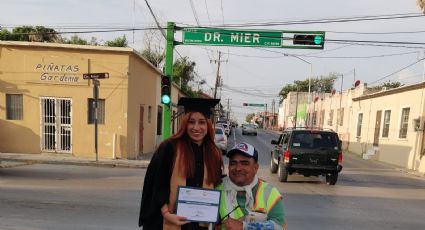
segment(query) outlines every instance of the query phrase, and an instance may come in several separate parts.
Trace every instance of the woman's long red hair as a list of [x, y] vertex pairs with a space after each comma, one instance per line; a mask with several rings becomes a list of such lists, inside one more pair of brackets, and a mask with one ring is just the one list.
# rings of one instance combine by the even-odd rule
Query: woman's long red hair
[[[221, 183], [221, 177], [222, 169], [224, 168], [220, 150], [216, 146], [214, 141], [215, 135], [215, 131], [210, 120], [211, 119], [207, 119], [207, 133], [203, 141], [203, 149], [204, 165], [206, 166], [207, 174], [206, 182], [215, 186]], [[181, 161], [179, 167], [181, 167], [182, 171], [186, 176], [188, 178], [194, 176], [195, 172], [195, 160], [193, 154], [187, 154], [192, 152], [191, 143], [191, 139], [187, 133], [187, 129], [189, 121], [189, 119], [194, 112], [187, 112], [182, 118], [181, 123], [181, 127], [176, 134], [170, 137], [171, 140], [176, 140], [176, 150], [181, 153]]]

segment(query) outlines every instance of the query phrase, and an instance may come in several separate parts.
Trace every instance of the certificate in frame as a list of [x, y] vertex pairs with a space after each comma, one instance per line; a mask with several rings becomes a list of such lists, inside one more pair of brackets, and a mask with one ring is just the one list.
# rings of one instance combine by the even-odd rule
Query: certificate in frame
[[182, 216], [186, 217], [188, 221], [194, 222], [207, 223], [216, 223], [218, 219], [218, 215], [220, 202], [221, 194], [220, 190], [208, 189], [194, 187], [182, 186], [178, 186], [177, 200], [176, 204], [177, 209], [176, 213], [178, 216]]

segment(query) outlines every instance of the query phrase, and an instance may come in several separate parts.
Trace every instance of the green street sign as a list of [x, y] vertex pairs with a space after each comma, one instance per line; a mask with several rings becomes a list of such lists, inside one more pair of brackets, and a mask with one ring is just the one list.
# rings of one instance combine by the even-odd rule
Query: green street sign
[[253, 30], [233, 30], [209, 28], [183, 28], [183, 39], [182, 43], [186, 45], [207, 45], [230, 46], [260, 47], [279, 48], [315, 49], [323, 49], [324, 47], [325, 32], [321, 31], [275, 31]]
[[263, 107], [266, 105], [264, 104], [259, 104], [247, 103], [243, 103], [243, 106], [248, 106], [259, 107]]

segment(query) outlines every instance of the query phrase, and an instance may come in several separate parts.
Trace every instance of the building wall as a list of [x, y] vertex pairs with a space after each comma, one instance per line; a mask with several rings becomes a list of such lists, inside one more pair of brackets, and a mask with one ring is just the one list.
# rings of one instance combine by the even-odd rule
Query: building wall
[[[129, 128], [127, 133], [128, 141], [128, 149], [129, 157], [132, 159], [142, 155], [144, 153], [152, 153], [155, 149], [158, 105], [160, 105], [160, 94], [161, 74], [150, 66], [146, 61], [136, 54], [133, 54], [130, 59], [130, 73], [128, 77], [129, 81], [129, 97], [128, 122], [129, 127], [135, 127], [133, 128]], [[143, 133], [140, 134], [141, 111], [141, 107], [143, 107]], [[140, 143], [140, 135], [142, 135], [143, 143]]]
[[[56, 44], [13, 42], [0, 42], [0, 140], [0, 151], [5, 152], [30, 153], [41, 153], [42, 140], [41, 97], [71, 99], [72, 103], [71, 111], [72, 121], [71, 133], [72, 143], [71, 155], [86, 157], [95, 157], [94, 140], [94, 124], [88, 124], [89, 98], [93, 98], [93, 82], [82, 78], [83, 73], [90, 73], [105, 72], [109, 73], [109, 79], [99, 79], [99, 98], [105, 100], [105, 124], [98, 124], [98, 152], [100, 158], [112, 158], [114, 153], [119, 158], [133, 159], [137, 156], [135, 135], [139, 128], [139, 104], [152, 105], [152, 124], [144, 124], [144, 135], [143, 152], [148, 152], [154, 149], [152, 133], [156, 128], [156, 105], [155, 92], [159, 88], [158, 71], [148, 64], [130, 48], [97, 47]], [[6, 120], [6, 94], [23, 94], [23, 120]], [[146, 115], [149, 108], [145, 108]]]

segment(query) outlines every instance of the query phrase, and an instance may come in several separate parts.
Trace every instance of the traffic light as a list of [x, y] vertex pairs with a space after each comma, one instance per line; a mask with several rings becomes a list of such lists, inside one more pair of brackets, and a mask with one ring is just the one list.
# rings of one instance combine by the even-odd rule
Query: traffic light
[[322, 46], [324, 42], [324, 37], [323, 35], [305, 34], [294, 34], [293, 40], [293, 44], [296, 45], [303, 45], [318, 46]]
[[161, 79], [161, 103], [164, 104], [169, 105], [171, 101], [171, 94], [170, 96], [171, 90], [171, 81], [170, 77], [166, 76], [162, 76]]
[[243, 106], [248, 106], [248, 103], [243, 103]]

